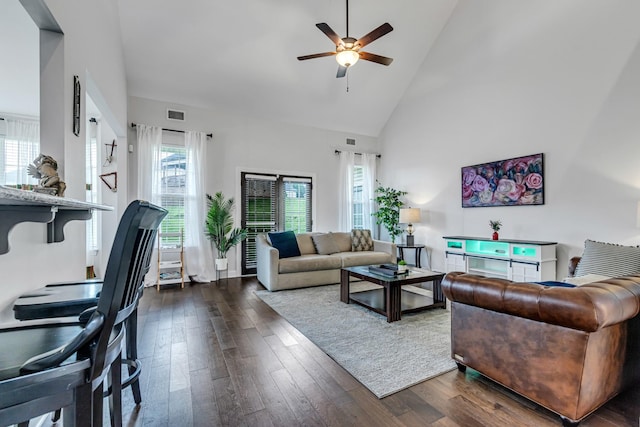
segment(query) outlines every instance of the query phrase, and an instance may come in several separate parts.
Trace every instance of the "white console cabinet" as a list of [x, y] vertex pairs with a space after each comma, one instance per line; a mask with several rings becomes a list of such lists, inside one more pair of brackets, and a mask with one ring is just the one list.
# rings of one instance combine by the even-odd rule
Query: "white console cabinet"
[[517, 240], [495, 240], [472, 237], [458, 236], [445, 236], [446, 247], [445, 252], [445, 260], [446, 272], [459, 271], [490, 277], [501, 278], [519, 282], [556, 281], [556, 242], [529, 241]]

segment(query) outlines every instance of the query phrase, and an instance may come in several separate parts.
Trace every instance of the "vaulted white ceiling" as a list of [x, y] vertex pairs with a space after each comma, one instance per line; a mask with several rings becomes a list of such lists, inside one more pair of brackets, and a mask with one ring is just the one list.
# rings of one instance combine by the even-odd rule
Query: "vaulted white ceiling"
[[[346, 36], [346, 0], [118, 0], [129, 95], [198, 107], [224, 108], [232, 112], [266, 119], [371, 136], [379, 134], [450, 16], [458, 0], [350, 0], [349, 5], [349, 35], [357, 39], [387, 21], [394, 27], [393, 31], [368, 45], [362, 50], [394, 58], [389, 67], [361, 60], [350, 69], [346, 78], [336, 79], [337, 64], [333, 56], [298, 62], [298, 56], [335, 50], [335, 44], [314, 25], [324, 21], [341, 37]], [[37, 53], [31, 45], [37, 42], [37, 29], [16, 0], [4, 5], [0, 22], [12, 34], [2, 38], [8, 45], [0, 44], [3, 52], [16, 51], [7, 67], [2, 67], [0, 111], [38, 115], [37, 82]], [[20, 63], [25, 53], [29, 54], [28, 63]]]
[[298, 62], [297, 56], [335, 50], [335, 45], [314, 24], [325, 21], [341, 38], [346, 35], [345, 0], [181, 0], [118, 0], [127, 74], [129, 95], [200, 107], [222, 107], [236, 113], [320, 128], [377, 136], [395, 108], [456, 4], [456, 0], [350, 0], [349, 5], [349, 35], [357, 39], [387, 21], [395, 28], [392, 32], [366, 46], [363, 50], [394, 58], [389, 67], [361, 60], [348, 71], [348, 78], [336, 79], [337, 64], [333, 56]]

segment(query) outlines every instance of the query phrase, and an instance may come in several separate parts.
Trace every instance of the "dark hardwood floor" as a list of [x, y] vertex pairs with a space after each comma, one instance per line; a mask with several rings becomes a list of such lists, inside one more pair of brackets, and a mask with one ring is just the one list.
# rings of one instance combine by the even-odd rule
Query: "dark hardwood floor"
[[[145, 291], [139, 309], [140, 338], [139, 353], [143, 364], [142, 383], [143, 403], [138, 407], [134, 406], [130, 390], [124, 390], [124, 426], [349, 426], [529, 426], [533, 427], [562, 425], [556, 415], [504, 389], [470, 370], [465, 375], [456, 370], [419, 384], [383, 399], [378, 399], [254, 294], [254, 290], [263, 288], [255, 278], [222, 280], [218, 283], [185, 285], [185, 289], [166, 287], [158, 291], [151, 287]], [[638, 426], [640, 414], [640, 386], [622, 394], [582, 422], [580, 426]]]

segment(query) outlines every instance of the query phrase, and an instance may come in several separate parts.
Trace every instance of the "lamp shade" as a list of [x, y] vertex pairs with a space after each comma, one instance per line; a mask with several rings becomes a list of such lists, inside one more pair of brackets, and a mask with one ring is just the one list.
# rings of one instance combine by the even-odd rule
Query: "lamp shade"
[[410, 224], [419, 223], [421, 219], [421, 212], [419, 208], [400, 208], [399, 222], [405, 224]]

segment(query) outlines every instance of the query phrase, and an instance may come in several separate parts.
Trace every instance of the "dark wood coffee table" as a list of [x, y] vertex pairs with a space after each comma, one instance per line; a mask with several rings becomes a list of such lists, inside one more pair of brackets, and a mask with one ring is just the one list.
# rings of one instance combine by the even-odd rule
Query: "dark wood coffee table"
[[[426, 309], [439, 307], [446, 308], [445, 299], [441, 288], [441, 284], [444, 274], [416, 268], [411, 268], [409, 273], [394, 277], [376, 273], [369, 271], [369, 266], [346, 267], [341, 269], [341, 301], [347, 304], [351, 302], [358, 304], [387, 317], [388, 322], [400, 320], [402, 314], [420, 311]], [[355, 277], [382, 287], [362, 292], [350, 293], [350, 277]], [[405, 285], [415, 284], [425, 282], [432, 282], [432, 297], [416, 293], [401, 287]]]

